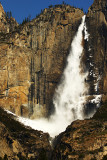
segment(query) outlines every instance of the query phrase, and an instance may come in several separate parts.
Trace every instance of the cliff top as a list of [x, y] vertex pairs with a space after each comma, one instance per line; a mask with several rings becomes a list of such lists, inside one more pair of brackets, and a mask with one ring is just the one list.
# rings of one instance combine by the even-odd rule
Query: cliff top
[[103, 10], [107, 11], [107, 0], [94, 0], [94, 2], [91, 6], [90, 8], [89, 6], [89, 11], [90, 9], [93, 10]]
[[[49, 6], [49, 8], [45, 8], [43, 11], [42, 10], [40, 14], [39, 14], [33, 19], [29, 22], [24, 24], [25, 27], [27, 25], [32, 25], [36, 24], [40, 21], [44, 21], [44, 22], [48, 21], [48, 22], [53, 20], [54, 17], [55, 19], [55, 15], [57, 15], [62, 14], [65, 18], [65, 14], [70, 14], [68, 13], [72, 14], [70, 13], [76, 13], [76, 12], [80, 14], [81, 13], [83, 13], [83, 10], [78, 8], [73, 7], [73, 6], [63, 4], [61, 5]], [[72, 17], [74, 16], [72, 15], [71, 15]], [[23, 26], [23, 25], [19, 25], [22, 26]]]

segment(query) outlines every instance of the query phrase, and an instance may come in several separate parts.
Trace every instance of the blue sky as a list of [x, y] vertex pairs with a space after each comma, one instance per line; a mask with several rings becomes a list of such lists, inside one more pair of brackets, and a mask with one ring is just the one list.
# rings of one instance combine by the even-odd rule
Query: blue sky
[[[0, 1], [2, 4], [5, 11], [10, 11], [12, 12], [12, 16], [15, 18], [18, 23], [21, 23], [25, 17], [29, 17], [27, 16], [31, 15], [31, 18], [35, 18], [37, 14], [39, 14], [41, 12], [41, 8], [43, 10], [44, 8], [48, 8], [49, 5], [61, 4], [63, 1], [64, 0], [0, 0]], [[64, 2], [66, 2], [68, 4], [81, 8], [83, 8], [84, 12], [87, 12], [88, 8], [90, 7], [93, 2], [93, 0], [65, 0]]]

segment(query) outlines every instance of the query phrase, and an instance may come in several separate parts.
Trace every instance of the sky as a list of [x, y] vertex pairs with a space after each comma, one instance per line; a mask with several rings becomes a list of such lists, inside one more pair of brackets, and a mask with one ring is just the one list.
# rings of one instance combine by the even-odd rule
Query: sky
[[[34, 18], [35, 18], [37, 14], [39, 14], [41, 11], [42, 10], [46, 8], [51, 5], [62, 4], [63, 0], [0, 0], [1, 3], [3, 7], [5, 12], [10, 11], [12, 12], [12, 17], [14, 17], [18, 23], [22, 23], [23, 20], [30, 15], [32, 20]], [[88, 8], [90, 7], [94, 0], [64, 0], [64, 2], [72, 6], [78, 7], [79, 8], [83, 8], [84, 12], [87, 12]]]

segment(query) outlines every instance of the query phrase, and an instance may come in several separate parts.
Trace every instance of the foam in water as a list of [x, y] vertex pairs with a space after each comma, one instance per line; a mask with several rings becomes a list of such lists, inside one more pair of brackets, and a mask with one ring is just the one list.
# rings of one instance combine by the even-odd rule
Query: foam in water
[[62, 77], [62, 80], [57, 89], [55, 94], [53, 102], [55, 107], [55, 113], [49, 118], [51, 119], [45, 119], [45, 118], [33, 120], [28, 119], [19, 117], [17, 119], [22, 123], [27, 126], [29, 126], [33, 128], [34, 129], [41, 130], [49, 133], [51, 137], [55, 137], [57, 135], [61, 132], [65, 130], [68, 125], [73, 121], [77, 119], [83, 119], [83, 111], [85, 100], [84, 96], [87, 90], [85, 85], [84, 81], [87, 75], [85, 72], [85, 74], [81, 73], [81, 70], [80, 65], [83, 48], [82, 43], [83, 36], [82, 33], [84, 29], [85, 23], [85, 16], [83, 16], [82, 21], [78, 29], [76, 36], [75, 36], [71, 45], [71, 49], [69, 55], [67, 59], [67, 64]]

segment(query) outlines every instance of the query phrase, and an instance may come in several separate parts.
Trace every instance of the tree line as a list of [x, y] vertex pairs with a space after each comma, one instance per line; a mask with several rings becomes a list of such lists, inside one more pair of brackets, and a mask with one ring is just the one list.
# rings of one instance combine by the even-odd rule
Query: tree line
[[[29, 15], [29, 16], [24, 18], [22, 22], [22, 24], [24, 24], [31, 21], [31, 15]], [[12, 16], [12, 12], [10, 11], [6, 11], [8, 12], [5, 12], [6, 19], [10, 19]]]
[[6, 19], [10, 19], [12, 16], [12, 12], [10, 11], [5, 12], [6, 14]]
[[[49, 8], [61, 6], [61, 4], [57, 5], [52, 5], [48, 6]], [[69, 5], [64, 1], [62, 1], [63, 6], [64, 5]]]
[[22, 25], [26, 23], [31, 21], [31, 15], [30, 14], [27, 18], [26, 16], [22, 22]]

